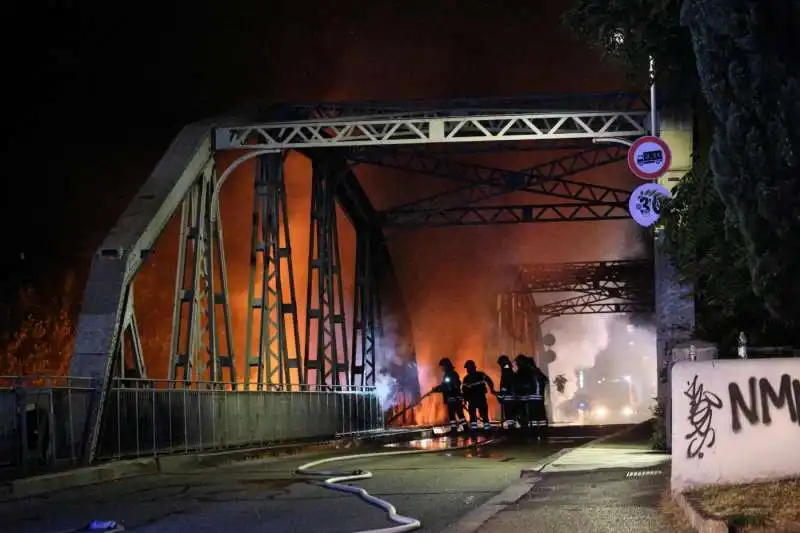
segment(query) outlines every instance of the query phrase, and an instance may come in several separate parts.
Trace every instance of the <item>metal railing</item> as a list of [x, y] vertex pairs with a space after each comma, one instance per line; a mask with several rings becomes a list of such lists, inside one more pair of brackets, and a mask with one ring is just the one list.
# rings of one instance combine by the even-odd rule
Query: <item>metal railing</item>
[[[98, 460], [103, 460], [253, 447], [289, 442], [332, 439], [338, 437], [384, 430], [383, 414], [374, 387], [297, 385], [266, 390], [245, 390], [241, 383], [186, 383], [174, 381], [120, 378], [114, 380], [108, 395], [97, 450]], [[84, 428], [77, 425], [89, 408], [97, 385], [84, 378], [0, 377], [0, 465], [51, 467], [79, 464]]]

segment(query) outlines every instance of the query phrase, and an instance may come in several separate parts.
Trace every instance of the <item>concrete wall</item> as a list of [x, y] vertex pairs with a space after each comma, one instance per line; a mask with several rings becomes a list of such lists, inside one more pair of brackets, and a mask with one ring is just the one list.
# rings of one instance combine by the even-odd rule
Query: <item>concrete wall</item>
[[740, 483], [800, 476], [800, 448], [797, 444], [800, 437], [800, 360], [791, 357], [762, 360], [725, 360], [676, 363], [672, 369], [672, 491], [680, 491], [708, 484]]

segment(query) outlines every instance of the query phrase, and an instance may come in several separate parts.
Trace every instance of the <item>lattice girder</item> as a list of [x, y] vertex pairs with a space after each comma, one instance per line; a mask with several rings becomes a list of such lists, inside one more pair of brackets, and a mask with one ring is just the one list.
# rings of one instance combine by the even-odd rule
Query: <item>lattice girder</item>
[[431, 143], [450, 143], [561, 139], [581, 139], [639, 137], [647, 133], [646, 123], [650, 115], [645, 111], [573, 112], [531, 112], [519, 114], [505, 114], [437, 117], [433, 118], [358, 118], [278, 122], [236, 127], [224, 127], [215, 129], [215, 141], [217, 150], [253, 150], [274, 149], [278, 150], [329, 147], [426, 144]]
[[565, 203], [563, 204], [540, 204], [493, 206], [475, 206], [418, 212], [386, 212], [383, 221], [383, 226], [391, 228], [407, 228], [492, 225], [530, 223], [577, 221], [620, 220], [631, 218], [626, 205], [617, 203]]
[[349, 157], [353, 161], [450, 179], [464, 184], [459, 187], [418, 200], [389, 208], [385, 212], [408, 212], [463, 207], [514, 192], [523, 192], [577, 201], [627, 203], [631, 191], [568, 180], [564, 178], [601, 166], [625, 160], [627, 151], [618, 145], [607, 145], [587, 149], [522, 170], [510, 170], [471, 164], [449, 158], [434, 157], [410, 150], [370, 149], [353, 151]]

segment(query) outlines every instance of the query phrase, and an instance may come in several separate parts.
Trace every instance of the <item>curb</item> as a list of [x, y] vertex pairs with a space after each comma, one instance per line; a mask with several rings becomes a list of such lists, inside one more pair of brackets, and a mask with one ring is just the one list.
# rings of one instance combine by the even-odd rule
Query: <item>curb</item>
[[11, 501], [72, 488], [87, 486], [142, 475], [164, 473], [176, 473], [192, 467], [209, 467], [218, 466], [228, 463], [270, 457], [279, 457], [324, 450], [356, 448], [368, 443], [383, 443], [397, 441], [430, 438], [434, 435], [433, 429], [427, 428], [394, 433], [387, 433], [308, 443], [301, 443], [207, 453], [183, 455], [167, 455], [111, 462], [98, 465], [13, 480], [0, 487], [0, 501]]
[[[531, 491], [542, 478], [539, 473], [548, 465], [577, 449], [593, 445], [623, 434], [631, 430], [631, 428], [626, 428], [611, 434], [594, 439], [575, 447], [564, 448], [537, 462], [532, 467], [520, 469], [520, 481], [515, 482], [480, 506], [470, 511], [459, 520], [445, 527], [440, 533], [472, 533], [478, 530], [493, 517], [508, 507], [516, 503]], [[715, 531], [707, 533], [718, 533]]]
[[703, 517], [699, 511], [693, 506], [683, 493], [673, 493], [672, 497], [675, 502], [682, 510], [692, 526], [698, 533], [728, 533], [730, 529], [727, 523], [716, 519]]

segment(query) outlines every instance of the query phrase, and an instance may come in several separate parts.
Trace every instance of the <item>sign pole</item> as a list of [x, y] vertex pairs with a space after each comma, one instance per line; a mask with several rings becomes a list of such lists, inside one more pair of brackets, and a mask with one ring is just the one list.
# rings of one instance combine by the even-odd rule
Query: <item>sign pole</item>
[[654, 70], [654, 59], [651, 55], [649, 58], [649, 69], [651, 85], [650, 86], [650, 99], [651, 111], [650, 115], [651, 123], [651, 135], [657, 137], [658, 137], [657, 124], [656, 99], [655, 68]]

